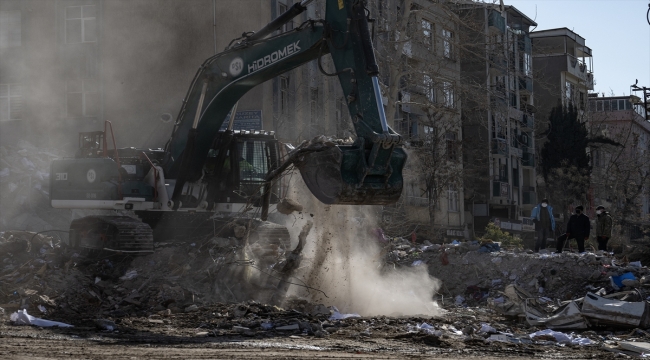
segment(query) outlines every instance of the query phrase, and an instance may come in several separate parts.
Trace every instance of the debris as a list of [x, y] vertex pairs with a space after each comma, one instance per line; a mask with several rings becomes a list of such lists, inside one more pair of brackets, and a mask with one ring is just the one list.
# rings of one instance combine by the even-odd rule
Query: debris
[[497, 330], [488, 324], [482, 323], [479, 332], [485, 333], [488, 334], [496, 334], [497, 332]]
[[583, 345], [581, 346], [593, 344], [591, 340], [587, 338], [575, 337], [572, 335], [568, 335], [564, 333], [551, 330], [551, 329], [544, 330], [538, 331], [529, 335], [532, 340], [539, 341], [554, 341], [562, 344]]
[[584, 298], [581, 313], [587, 319], [589, 323], [595, 326], [600, 325], [606, 325], [622, 327], [631, 327], [648, 328], [650, 325], [650, 303], [644, 302], [630, 302], [602, 297], [592, 293], [587, 293]]
[[236, 332], [242, 333], [248, 331], [250, 331], [250, 328], [241, 326], [239, 326], [236, 325], [232, 327], [232, 330]]
[[126, 272], [124, 276], [120, 277], [119, 279], [124, 281], [127, 280], [131, 280], [137, 277], [138, 275], [138, 274], [137, 270], [133, 269], [135, 270], [130, 270]]
[[650, 343], [646, 342], [619, 342], [618, 345], [619, 348], [624, 350], [631, 351], [640, 355], [643, 357], [647, 357], [647, 354], [650, 354]]
[[42, 327], [72, 327], [74, 326], [65, 323], [48, 320], [43, 319], [34, 317], [28, 314], [26, 310], [19, 310], [11, 314], [10, 319], [15, 325], [30, 325]]
[[329, 318], [330, 322], [332, 320], [341, 320], [351, 318], [356, 318], [361, 317], [360, 315], [355, 313], [349, 314], [344, 314], [340, 313], [338, 309], [336, 307], [332, 307], [333, 312]]
[[534, 313], [528, 309], [526, 309], [526, 319], [529, 324], [533, 326], [545, 326], [551, 329], [586, 329], [588, 325], [581, 312], [580, 308], [575, 301], [570, 301], [570, 302], [557, 309], [552, 316], [545, 317], [539, 316], [539, 311]]
[[277, 205], [277, 211], [281, 213], [281, 214], [288, 215], [294, 212], [299, 212], [303, 211], [303, 207], [300, 203], [295, 200], [287, 198], [283, 198]]
[[199, 310], [198, 306], [194, 304], [185, 308], [184, 311], [187, 313], [191, 312], [195, 312]]
[[275, 330], [284, 331], [300, 330], [300, 325], [298, 324], [293, 324], [289, 325], [281, 326], [275, 328]]
[[98, 319], [94, 320], [94, 323], [98, 329], [102, 330], [113, 331], [118, 329], [117, 325], [113, 321], [105, 319]]

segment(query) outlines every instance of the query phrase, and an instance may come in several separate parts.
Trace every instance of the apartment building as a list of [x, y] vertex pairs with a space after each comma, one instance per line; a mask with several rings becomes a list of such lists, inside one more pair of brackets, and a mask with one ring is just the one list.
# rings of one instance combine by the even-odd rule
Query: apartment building
[[489, 221], [497, 222], [503, 229], [516, 233], [532, 230], [527, 218], [537, 201], [534, 146], [535, 112], [533, 93], [533, 67], [530, 28], [537, 24], [515, 7], [473, 2], [459, 2], [456, 10], [462, 20], [461, 39], [464, 45], [461, 57], [461, 82], [468, 84], [462, 93], [463, 101], [462, 121], [464, 142], [463, 149], [465, 176], [465, 205], [472, 213], [474, 235], [480, 235]]
[[571, 102], [580, 110], [585, 111], [587, 104], [588, 91], [593, 90], [594, 83], [592, 50], [585, 43], [585, 39], [573, 31], [566, 28], [558, 28], [531, 32], [530, 36], [533, 47], [533, 64], [538, 85], [536, 92], [535, 105], [538, 111], [536, 115], [540, 126], [539, 130], [545, 130], [551, 109], [559, 104], [566, 105]]
[[588, 197], [591, 213], [599, 205], [604, 205], [613, 216], [617, 224], [622, 226], [622, 233], [632, 239], [644, 238], [643, 229], [647, 230], [650, 225], [650, 121], [645, 119], [642, 100], [636, 96], [599, 97], [591, 93], [588, 99], [589, 113], [587, 126], [592, 137], [605, 137], [619, 144], [595, 143], [590, 147], [592, 166], [591, 186]]

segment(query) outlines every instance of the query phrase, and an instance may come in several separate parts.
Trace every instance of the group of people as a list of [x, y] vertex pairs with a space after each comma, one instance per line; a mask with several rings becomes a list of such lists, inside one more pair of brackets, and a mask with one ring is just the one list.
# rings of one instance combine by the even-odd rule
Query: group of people
[[[590, 218], [585, 214], [583, 206], [576, 206], [574, 215], [573, 213], [568, 221], [565, 234], [557, 238], [556, 245], [556, 252], [561, 253], [567, 240], [575, 239], [580, 253], [585, 252], [585, 241], [589, 239], [591, 228]], [[535, 252], [546, 248], [546, 242], [548, 237], [554, 237], [556, 224], [553, 215], [553, 209], [549, 204], [547, 199], [543, 199], [540, 204], [536, 205], [531, 212], [531, 216], [535, 224], [535, 228], [537, 235], [535, 246]], [[598, 245], [598, 250], [602, 250], [607, 251], [607, 242], [611, 238], [612, 228], [612, 219], [609, 213], [606, 211], [604, 206], [600, 205], [596, 209], [597, 218], [595, 223], [596, 237]]]

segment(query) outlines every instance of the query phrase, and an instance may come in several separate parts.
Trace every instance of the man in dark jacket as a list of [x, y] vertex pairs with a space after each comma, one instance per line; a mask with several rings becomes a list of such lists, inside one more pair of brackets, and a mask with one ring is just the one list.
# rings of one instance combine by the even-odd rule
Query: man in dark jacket
[[596, 208], [597, 219], [596, 220], [596, 234], [598, 245], [598, 250], [607, 251], [607, 242], [611, 236], [612, 230], [612, 219], [609, 213], [605, 210], [604, 206], [601, 205]]
[[[575, 214], [571, 216], [567, 225], [566, 239], [570, 239], [575, 238], [578, 245], [578, 251], [581, 253], [585, 251], [584, 242], [589, 239], [590, 227], [590, 222], [588, 217], [583, 212], [584, 209], [583, 206], [577, 206], [575, 209]], [[561, 252], [563, 247], [563, 242], [558, 240], [558, 252]]]

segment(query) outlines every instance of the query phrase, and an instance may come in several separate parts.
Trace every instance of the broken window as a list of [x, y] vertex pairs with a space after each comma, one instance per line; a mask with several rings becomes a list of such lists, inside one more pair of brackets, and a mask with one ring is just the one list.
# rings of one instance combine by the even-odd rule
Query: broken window
[[14, 10], [12, 11], [0, 11], [0, 49], [3, 48], [16, 47], [21, 46], [21, 10]]
[[88, 5], [86, 6], [70, 6], [65, 8], [65, 43], [69, 44], [76, 43], [97, 42], [97, 36], [96, 6]]
[[69, 80], [66, 87], [67, 103], [67, 116], [72, 118], [77, 117], [93, 117], [98, 115], [99, 111], [99, 100], [98, 89], [96, 80], [90, 79], [77, 79], [73, 80]]
[[18, 120], [22, 119], [22, 86], [18, 84], [0, 84], [0, 121]]

